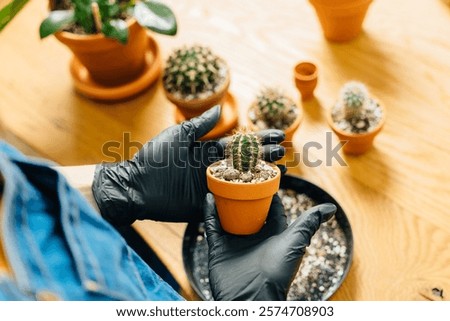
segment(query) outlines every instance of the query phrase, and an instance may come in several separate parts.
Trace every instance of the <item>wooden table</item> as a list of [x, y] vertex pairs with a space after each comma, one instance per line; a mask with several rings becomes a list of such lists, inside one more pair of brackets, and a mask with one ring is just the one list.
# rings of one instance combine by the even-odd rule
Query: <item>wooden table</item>
[[[319, 65], [319, 83], [314, 100], [303, 103], [304, 119], [295, 137], [294, 148], [299, 153], [307, 142], [315, 141], [325, 145], [327, 128], [325, 111], [333, 104], [340, 86], [347, 80], [356, 79], [363, 81], [385, 103], [388, 113], [387, 124], [370, 152], [360, 157], [342, 156], [349, 166], [341, 166], [335, 161], [329, 166], [309, 167], [302, 163], [289, 169], [290, 173], [298, 174], [325, 189], [339, 201], [348, 215], [353, 230], [355, 242], [353, 265], [347, 278], [333, 298], [337, 300], [415, 300], [440, 299], [432, 294], [432, 288], [442, 289], [445, 300], [450, 298], [450, 122], [450, 8], [438, 0], [374, 0], [365, 23], [365, 32], [355, 41], [344, 44], [331, 44], [323, 38], [316, 16], [308, 1], [212, 1], [202, 0], [180, 1], [167, 1], [178, 16], [179, 34], [174, 38], [156, 35], [164, 58], [174, 48], [184, 44], [201, 43], [209, 46], [228, 61], [232, 71], [231, 91], [238, 101], [241, 123], [245, 122], [246, 109], [262, 85], [278, 86], [294, 98], [299, 98], [292, 80], [292, 68], [298, 60], [311, 60]], [[102, 154], [102, 145], [111, 140], [122, 142], [124, 133], [131, 133], [131, 140], [143, 143], [174, 123], [172, 106], [165, 98], [160, 82], [132, 101], [115, 104], [96, 103], [74, 93], [68, 69], [70, 52], [52, 37], [40, 42], [37, 29], [46, 12], [46, 0], [31, 2], [0, 35], [0, 107], [4, 127], [20, 141], [46, 157], [63, 165], [87, 164], [112, 160]], [[189, 297], [192, 293], [182, 266], [181, 245], [185, 225], [141, 222], [135, 226], [161, 257]], [[326, 161], [325, 150], [311, 149], [308, 157]], [[125, 158], [134, 153], [133, 149], [119, 152]]]

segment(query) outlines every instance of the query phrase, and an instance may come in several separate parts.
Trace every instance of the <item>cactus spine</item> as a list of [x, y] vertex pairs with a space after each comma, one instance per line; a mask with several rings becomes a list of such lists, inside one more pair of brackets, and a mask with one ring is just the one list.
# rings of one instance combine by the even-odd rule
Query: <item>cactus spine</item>
[[262, 147], [259, 138], [254, 134], [250, 132], [242, 131], [233, 135], [230, 141], [227, 146], [227, 157], [231, 160], [233, 168], [237, 170], [242, 173], [250, 172], [253, 173], [255, 172], [256, 166], [261, 158], [262, 152]]
[[360, 115], [363, 108], [365, 104], [368, 99], [369, 94], [367, 89], [365, 85], [359, 82], [353, 81], [347, 83], [342, 87], [340, 96], [344, 105], [345, 119], [351, 119]]
[[179, 94], [181, 97], [189, 99], [197, 98], [202, 94], [211, 94], [215, 92], [224, 81], [227, 75], [227, 66], [224, 60], [213, 54], [209, 48], [197, 45], [189, 47], [186, 46], [176, 50], [170, 55], [166, 63], [163, 78], [163, 84], [167, 91], [173, 94]]

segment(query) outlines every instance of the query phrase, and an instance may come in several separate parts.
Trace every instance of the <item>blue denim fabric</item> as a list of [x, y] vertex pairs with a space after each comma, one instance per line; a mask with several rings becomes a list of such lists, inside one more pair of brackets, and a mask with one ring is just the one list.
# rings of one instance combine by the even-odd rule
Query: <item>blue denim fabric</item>
[[28, 159], [0, 140], [0, 170], [5, 180], [3, 195], [3, 213], [0, 217], [0, 237], [15, 278], [0, 275], [0, 300], [31, 300], [43, 298], [58, 298], [64, 300], [182, 300], [181, 296], [166, 283], [152, 270], [142, 260], [125, 242], [123, 238], [91, 207], [78, 191], [71, 187], [63, 176], [41, 161]]

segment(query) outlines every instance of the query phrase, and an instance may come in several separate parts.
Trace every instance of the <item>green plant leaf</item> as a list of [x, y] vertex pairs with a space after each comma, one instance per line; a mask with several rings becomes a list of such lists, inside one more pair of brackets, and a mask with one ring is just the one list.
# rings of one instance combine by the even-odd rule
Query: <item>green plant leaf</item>
[[99, 6], [100, 15], [102, 19], [102, 21], [106, 21], [114, 18], [118, 18], [120, 14], [120, 6], [117, 2], [113, 1], [105, 0], [97, 0], [97, 2]]
[[57, 10], [55, 11], [51, 11], [47, 18], [41, 23], [39, 30], [40, 35], [41, 39], [46, 37], [56, 32], [61, 30], [71, 24], [75, 22], [75, 18], [74, 11], [70, 10]]
[[0, 31], [4, 30], [3, 29], [15, 16], [24, 6], [28, 1], [29, 0], [14, 0], [9, 3], [4, 7], [0, 10]]
[[92, 34], [96, 32], [94, 20], [92, 10], [91, 4], [92, 0], [75, 0], [77, 1], [72, 1], [74, 5], [75, 15], [75, 20], [77, 25], [81, 26], [85, 33]]
[[177, 25], [175, 16], [171, 9], [165, 5], [159, 2], [151, 0], [145, 0], [138, 2], [135, 6], [133, 15], [136, 19], [140, 25], [158, 33], [168, 35], [175, 35], [177, 31]]
[[103, 32], [106, 37], [115, 39], [122, 43], [122, 44], [126, 44], [128, 40], [128, 24], [124, 21], [120, 19], [113, 19], [108, 22], [103, 24], [102, 32]]

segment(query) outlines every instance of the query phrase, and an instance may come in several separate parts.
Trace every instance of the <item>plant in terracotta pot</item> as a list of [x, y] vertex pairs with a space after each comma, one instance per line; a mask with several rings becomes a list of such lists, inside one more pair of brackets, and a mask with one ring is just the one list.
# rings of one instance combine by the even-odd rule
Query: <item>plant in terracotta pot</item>
[[285, 133], [285, 140], [283, 143], [284, 146], [291, 146], [293, 136], [300, 124], [302, 117], [301, 111], [293, 100], [277, 89], [268, 87], [260, 91], [255, 100], [250, 107], [248, 111], [248, 116], [250, 127], [254, 130], [268, 129], [270, 128], [283, 130]]
[[363, 22], [370, 4], [371, 4], [372, 0], [309, 0], [315, 9], [323, 30], [324, 35], [329, 41], [342, 42], [351, 40], [357, 37], [361, 32]]
[[222, 105], [222, 110], [221, 117], [214, 129], [202, 139], [208, 139], [221, 137], [231, 131], [237, 126], [238, 120], [238, 113], [236, 105], [232, 96], [227, 92], [230, 84], [230, 73], [229, 68], [225, 60], [213, 53], [209, 47], [198, 45], [184, 46], [174, 50], [167, 60], [163, 75], [163, 86], [167, 97], [176, 107], [175, 114], [176, 122], [179, 123], [185, 120], [190, 119], [199, 115], [210, 108], [218, 104]]
[[371, 97], [367, 88], [363, 83], [352, 81], [345, 84], [341, 89], [339, 98], [331, 110], [328, 116], [328, 122], [341, 141], [346, 143], [343, 146], [343, 151], [348, 154], [358, 155], [366, 152], [372, 146], [374, 138], [381, 130], [385, 122], [386, 116], [386, 112], [380, 101], [373, 97]]
[[225, 97], [229, 87], [230, 81], [230, 75], [228, 66], [224, 60], [212, 52], [208, 47], [197, 45], [187, 46], [174, 50], [167, 60], [163, 76], [163, 84], [167, 98], [178, 107], [183, 116], [187, 119], [197, 116], [213, 106], [221, 103]]
[[222, 228], [229, 233], [240, 235], [249, 235], [258, 232], [264, 224], [269, 210], [273, 195], [278, 191], [279, 187], [281, 174], [277, 166], [262, 161], [262, 147], [258, 137], [250, 131], [242, 130], [235, 133], [231, 138], [226, 149], [226, 158], [211, 165], [207, 169], [207, 182], [209, 190], [214, 194], [218, 213]]
[[[160, 62], [156, 61], [156, 44], [153, 38], [148, 35], [147, 30], [168, 35], [174, 35], [177, 31], [177, 26], [174, 14], [165, 4], [151, 0], [131, 1], [117, 0], [66, 0], [62, 1], [50, 1], [50, 12], [47, 18], [40, 25], [40, 37], [44, 38], [54, 33], [58, 40], [69, 47], [75, 57], [71, 64], [71, 71], [74, 79], [87, 86], [89, 81], [93, 82], [90, 86], [107, 87], [120, 86], [136, 80], [148, 71], [153, 71], [153, 75], [145, 77], [143, 85], [149, 85], [149, 80], [155, 81], [160, 71]], [[82, 67], [89, 75], [89, 79], [78, 79], [83, 72]], [[149, 70], [148, 63], [158, 64], [158, 69]], [[152, 49], [153, 61], [149, 62], [148, 53]], [[146, 86], [141, 86], [137, 89], [144, 89]], [[84, 87], [80, 86], [81, 92]]]

